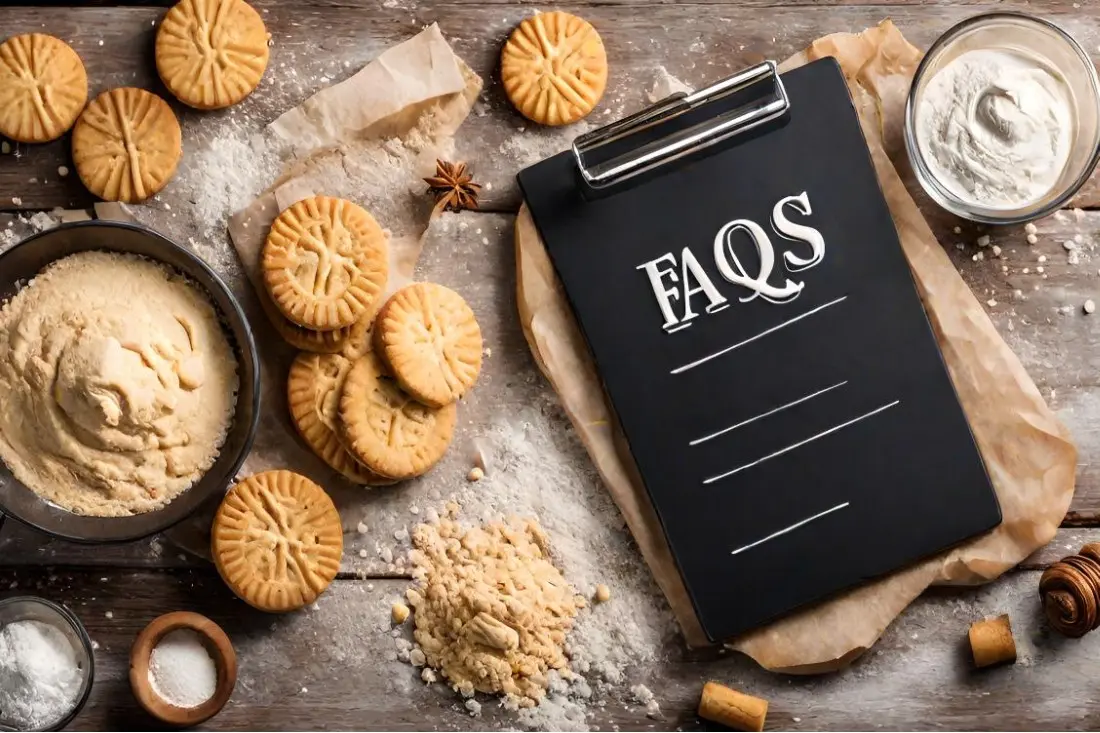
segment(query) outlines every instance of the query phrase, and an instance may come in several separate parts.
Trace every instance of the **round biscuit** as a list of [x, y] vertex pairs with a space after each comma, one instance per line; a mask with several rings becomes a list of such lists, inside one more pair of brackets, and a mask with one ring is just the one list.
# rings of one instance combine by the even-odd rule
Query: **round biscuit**
[[554, 126], [570, 124], [587, 116], [601, 99], [606, 87], [608, 72], [606, 50], [598, 33], [592, 25], [580, 17], [560, 11], [535, 14], [521, 22], [506, 42], [501, 54], [501, 80], [508, 98], [521, 114], [537, 123]]
[[457, 410], [454, 404], [441, 408], [432, 408], [418, 402], [402, 390], [394, 380], [384, 372], [382, 365], [373, 353], [368, 352], [354, 363], [346, 379], [340, 405], [338, 429], [342, 431], [343, 444], [357, 459], [375, 473], [398, 480], [416, 477], [428, 471], [443, 457], [453, 437]]
[[168, 104], [158, 96], [146, 90], [126, 87], [107, 90], [92, 101], [77, 120], [72, 137], [72, 153], [75, 166], [81, 180], [91, 193], [105, 200], [138, 203], [161, 191], [175, 172], [182, 154], [180, 125]]
[[269, 61], [268, 34], [259, 13], [243, 0], [182, 0], [167, 12], [158, 29], [155, 45], [155, 58], [158, 74], [170, 92], [183, 103], [198, 109], [209, 110], [225, 108], [243, 100], [258, 86]]
[[313, 602], [330, 584], [339, 570], [343, 549], [342, 523], [333, 502], [320, 486], [303, 476], [287, 470], [273, 470], [250, 476], [231, 488], [216, 513], [212, 527], [212, 556], [219, 574], [236, 595], [254, 607], [267, 612], [286, 612], [301, 608]]
[[383, 306], [376, 320], [374, 331], [374, 349], [403, 389], [419, 401], [431, 407], [442, 407], [458, 400], [477, 382], [482, 362], [482, 337], [475, 315], [462, 297], [453, 290], [434, 283], [415, 283], [398, 290]]
[[388, 277], [388, 247], [384, 232], [371, 215], [350, 201], [326, 196], [316, 196], [295, 203], [282, 212], [273, 223], [263, 248], [262, 259], [263, 278], [268, 294], [281, 313], [293, 323], [311, 330], [328, 331], [350, 326], [361, 319], [380, 297]]
[[301, 353], [295, 359], [291, 366], [288, 378], [288, 403], [293, 423], [303, 439], [315, 453], [331, 467], [355, 483], [373, 486], [387, 485], [394, 482], [374, 473], [358, 462], [341, 444], [336, 431], [340, 398], [346, 377], [353, 361], [339, 354], [323, 354]]
[[42, 143], [57, 139], [71, 128], [87, 102], [88, 84], [86, 72], [80, 57], [67, 43], [55, 37], [39, 33], [15, 35], [0, 44], [0, 135], [25, 143]]

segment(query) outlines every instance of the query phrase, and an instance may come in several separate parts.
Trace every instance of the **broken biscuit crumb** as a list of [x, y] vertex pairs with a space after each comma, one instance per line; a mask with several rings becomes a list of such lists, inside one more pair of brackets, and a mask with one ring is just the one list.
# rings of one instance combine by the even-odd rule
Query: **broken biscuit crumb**
[[410, 608], [404, 604], [396, 601], [391, 608], [391, 618], [394, 624], [400, 625], [404, 623], [410, 615]]
[[607, 585], [603, 584], [596, 585], [595, 594], [595, 601], [598, 603], [603, 603], [610, 600], [610, 591]]
[[481, 480], [484, 476], [484, 472], [482, 468], [475, 466], [469, 472], [467, 476], [468, 481], [475, 482]]
[[438, 523], [420, 524], [413, 530], [413, 576], [419, 583], [405, 594], [415, 613], [414, 637], [428, 665], [441, 672], [460, 695], [470, 699], [476, 691], [516, 697], [520, 707], [533, 707], [546, 695], [551, 671], [565, 678], [572, 677], [564, 642], [579, 609], [585, 605], [549, 558], [548, 538], [535, 520], [514, 518], [470, 528], [444, 517]]

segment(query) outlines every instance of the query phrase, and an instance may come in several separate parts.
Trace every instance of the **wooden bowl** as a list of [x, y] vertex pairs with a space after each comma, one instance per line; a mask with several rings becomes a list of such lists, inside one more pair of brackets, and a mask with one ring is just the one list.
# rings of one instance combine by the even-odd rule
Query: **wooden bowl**
[[[137, 637], [131, 651], [129, 676], [133, 693], [140, 704], [149, 714], [163, 722], [173, 726], [188, 727], [200, 724], [220, 712], [233, 692], [237, 677], [237, 661], [235, 651], [227, 635], [217, 624], [204, 616], [189, 612], [173, 612], [161, 616], [152, 621]], [[170, 704], [155, 692], [150, 681], [149, 663], [152, 651], [166, 634], [177, 629], [192, 629], [201, 637], [215, 663], [217, 671], [217, 682], [214, 696], [201, 705], [191, 708], [183, 708]]]

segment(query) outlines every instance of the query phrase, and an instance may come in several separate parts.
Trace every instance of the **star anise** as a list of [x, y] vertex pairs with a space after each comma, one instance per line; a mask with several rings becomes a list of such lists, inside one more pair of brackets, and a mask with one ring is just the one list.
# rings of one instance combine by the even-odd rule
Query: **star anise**
[[437, 159], [436, 176], [422, 179], [429, 185], [429, 192], [435, 195], [437, 202], [433, 213], [449, 209], [455, 213], [465, 209], [474, 210], [478, 209], [478, 197], [481, 186], [473, 182], [471, 174], [467, 172], [466, 162], [451, 163]]

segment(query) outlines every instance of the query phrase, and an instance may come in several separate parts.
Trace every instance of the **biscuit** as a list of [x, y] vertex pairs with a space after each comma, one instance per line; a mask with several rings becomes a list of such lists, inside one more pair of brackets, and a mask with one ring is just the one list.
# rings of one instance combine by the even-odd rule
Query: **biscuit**
[[398, 480], [411, 478], [425, 473], [443, 457], [453, 437], [457, 410], [454, 404], [438, 409], [426, 406], [416, 401], [400, 389], [395, 381], [384, 373], [380, 362], [373, 353], [368, 353], [354, 362], [347, 377], [340, 402], [339, 425], [345, 447], [362, 463], [376, 473]]
[[117, 88], [102, 93], [88, 105], [77, 121], [72, 135], [72, 150], [75, 166], [80, 178], [89, 191], [104, 200], [138, 203], [161, 191], [175, 172], [181, 156], [181, 128], [168, 103], [154, 94], [138, 88]]
[[336, 432], [340, 395], [353, 361], [338, 354], [318, 354], [302, 353], [297, 356], [290, 369], [288, 380], [288, 402], [293, 422], [302, 438], [316, 454], [330, 466], [353, 482], [368, 485], [385, 485], [393, 482], [372, 472], [357, 461], [341, 444]]
[[280, 335], [291, 345], [300, 350], [320, 354], [341, 354], [353, 360], [369, 350], [371, 328], [381, 300], [377, 299], [375, 303], [360, 319], [350, 326], [330, 331], [314, 331], [290, 322], [276, 308], [270, 314]]
[[273, 223], [263, 249], [262, 266], [265, 287], [280, 312], [293, 323], [311, 330], [326, 331], [352, 325], [368, 311], [382, 293], [388, 277], [388, 247], [384, 233], [372, 216], [360, 207], [346, 200], [324, 196], [318, 196], [294, 203], [279, 215]]
[[185, 105], [204, 110], [225, 108], [241, 101], [258, 86], [269, 60], [268, 34], [260, 15], [243, 0], [183, 0], [170, 9], [162, 21], [156, 37], [155, 57], [158, 74], [170, 92]]
[[18, 142], [41, 143], [57, 139], [71, 128], [87, 102], [88, 86], [86, 71], [77, 53], [62, 40], [45, 34], [32, 33], [10, 37], [0, 45], [0, 134]]
[[446, 287], [432, 283], [415, 283], [399, 290], [383, 306], [376, 320], [374, 332], [374, 350], [404, 390], [424, 404], [433, 407], [442, 407], [454, 402], [473, 386], [479, 375], [482, 359], [482, 340], [479, 326], [472, 311], [460, 295]]
[[212, 555], [219, 574], [234, 593], [253, 607], [269, 613], [295, 610], [313, 602], [330, 584], [339, 570], [343, 547], [342, 523], [333, 502], [321, 487], [303, 476], [287, 470], [274, 470], [257, 474], [243, 480], [230, 489], [215, 516], [212, 528]]
[[525, 20], [515, 29], [503, 48], [501, 59], [501, 79], [508, 97], [520, 113], [537, 123], [554, 126], [574, 123], [589, 114], [601, 98], [606, 88], [608, 69], [606, 53], [602, 40], [592, 25], [583, 19], [565, 12], [555, 11], [535, 15]]

